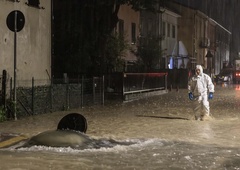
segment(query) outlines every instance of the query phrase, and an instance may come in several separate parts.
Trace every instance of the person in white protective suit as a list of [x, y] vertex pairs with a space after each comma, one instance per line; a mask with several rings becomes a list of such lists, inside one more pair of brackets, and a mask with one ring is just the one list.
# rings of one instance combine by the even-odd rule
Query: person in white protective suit
[[193, 108], [196, 120], [208, 120], [212, 119], [210, 112], [209, 102], [208, 100], [213, 98], [214, 89], [214, 85], [211, 79], [207, 74], [203, 73], [203, 69], [201, 65], [196, 65], [195, 74], [190, 79], [188, 83], [188, 90], [189, 98], [192, 102], [193, 100]]

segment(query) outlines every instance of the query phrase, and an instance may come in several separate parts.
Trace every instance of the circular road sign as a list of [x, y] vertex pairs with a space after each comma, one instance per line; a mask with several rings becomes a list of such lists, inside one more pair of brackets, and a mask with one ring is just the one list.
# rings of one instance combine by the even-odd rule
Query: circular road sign
[[[13, 11], [8, 14], [6, 22], [9, 29], [14, 32], [16, 31], [17, 32], [21, 31], [23, 29], [25, 22], [25, 18], [22, 12], [17, 10], [15, 10]], [[16, 25], [15, 23], [16, 20]]]

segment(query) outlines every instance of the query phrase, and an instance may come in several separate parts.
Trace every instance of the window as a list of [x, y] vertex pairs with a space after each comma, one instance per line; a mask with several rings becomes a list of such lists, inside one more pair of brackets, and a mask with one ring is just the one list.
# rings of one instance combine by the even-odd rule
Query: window
[[28, 1], [27, 5], [37, 7], [39, 7], [39, 3], [40, 5], [39, 0], [28, 0]]
[[123, 37], [124, 35], [124, 21], [120, 19], [118, 25], [118, 29], [119, 35]]
[[135, 44], [136, 42], [136, 23], [132, 23], [131, 25], [132, 25], [131, 33], [132, 37], [132, 44]]
[[148, 23], [147, 27], [148, 25], [148, 30], [147, 30], [149, 35], [153, 34], [152, 33], [153, 27], [153, 23], [152, 19], [148, 19]]
[[166, 34], [166, 23], [164, 22], [162, 22], [162, 33], [164, 37]]
[[6, 1], [17, 2], [21, 2], [18, 0], [8, 0]]
[[198, 20], [196, 18], [195, 31], [195, 38], [199, 37], [198, 36], [198, 30], [197, 32], [198, 24]]
[[170, 37], [170, 24], [168, 22], [167, 27], [167, 36]]
[[39, 0], [27, 0], [29, 1], [25, 3], [29, 6], [30, 6], [41, 9], [45, 9], [42, 7], [40, 7], [40, 3]]
[[175, 38], [176, 34], [175, 36], [175, 27], [176, 26], [172, 25], [172, 38]]

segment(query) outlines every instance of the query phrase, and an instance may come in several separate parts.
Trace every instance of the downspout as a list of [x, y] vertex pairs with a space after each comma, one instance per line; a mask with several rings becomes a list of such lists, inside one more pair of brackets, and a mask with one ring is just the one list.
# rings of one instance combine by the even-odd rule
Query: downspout
[[53, 75], [53, 63], [54, 49], [53, 51], [54, 45], [53, 39], [54, 35], [54, 30], [53, 32], [54, 28], [54, 21], [53, 23], [54, 19], [53, 5], [54, 7], [53, 2], [53, 0], [51, 0], [51, 41], [50, 39], [51, 43], [51, 51], [50, 49], [51, 57], [51, 70], [50, 79], [52, 79]]
[[[158, 12], [159, 10], [158, 17], [158, 28], [157, 26], [158, 30], [158, 37], [163, 36], [162, 35], [162, 13], [160, 12], [161, 8], [160, 10], [160, 4], [158, 1]], [[161, 69], [161, 61], [163, 61], [162, 58], [162, 53], [159, 60], [159, 69]], [[160, 51], [162, 51], [162, 37], [160, 39], [159, 45], [160, 47]], [[165, 63], [164, 64], [165, 66]]]
[[[192, 42], [193, 40], [192, 44], [192, 48], [193, 52], [192, 50], [193, 58], [195, 58], [195, 59], [197, 63], [198, 59], [196, 55], [197, 53], [195, 48], [196, 38], [196, 11], [195, 11], [194, 15], [193, 19], [194, 17], [193, 23], [194, 27], [192, 28], [194, 29], [193, 32]], [[193, 65], [192, 63], [192, 69], [194, 69], [196, 64], [195, 62]]]
[[50, 97], [51, 95], [50, 102], [50, 107], [52, 111], [53, 107], [53, 52], [54, 54], [53, 49], [54, 45], [53, 40], [53, 22], [54, 18], [53, 9], [53, 0], [51, 0], [51, 41], [50, 39], [51, 43], [51, 51], [50, 49], [51, 57], [51, 64], [50, 62], [51, 66], [50, 64], [51, 70], [51, 74], [48, 73], [49, 77], [51, 81], [50, 84], [51, 84], [50, 87]]

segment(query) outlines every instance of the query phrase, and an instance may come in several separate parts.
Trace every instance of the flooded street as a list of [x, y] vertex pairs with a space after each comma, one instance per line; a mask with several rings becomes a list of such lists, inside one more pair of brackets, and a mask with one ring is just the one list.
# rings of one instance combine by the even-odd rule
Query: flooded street
[[73, 169], [112, 169], [116, 170], [125, 169], [145, 169], [208, 169], [240, 169], [240, 124], [239, 120], [240, 106], [240, 89], [239, 85], [226, 85], [217, 85], [213, 100], [210, 101], [210, 109], [214, 119], [210, 121], [195, 121], [191, 106], [191, 102], [188, 98], [187, 89], [180, 89], [179, 93], [174, 90], [166, 94], [136, 101], [125, 103], [116, 102], [102, 106], [98, 106], [68, 111], [51, 113], [24, 118], [14, 121], [4, 122], [0, 123], [0, 133], [15, 133], [30, 137], [44, 131], [56, 129], [58, 123], [61, 118], [69, 113], [74, 112], [80, 113], [85, 116], [88, 122], [88, 128], [86, 133], [89, 137], [106, 143], [106, 146], [111, 144], [110, 140], [115, 140], [119, 142], [127, 143], [127, 145], [116, 145], [112, 147], [104, 147], [96, 149], [87, 149], [81, 150], [69, 148], [59, 148], [39, 146], [34, 146], [27, 148], [15, 149], [16, 145], [9, 148], [0, 149], [0, 169], [24, 170], [29, 169], [39, 170], [48, 169], [56, 169], [60, 170]]

